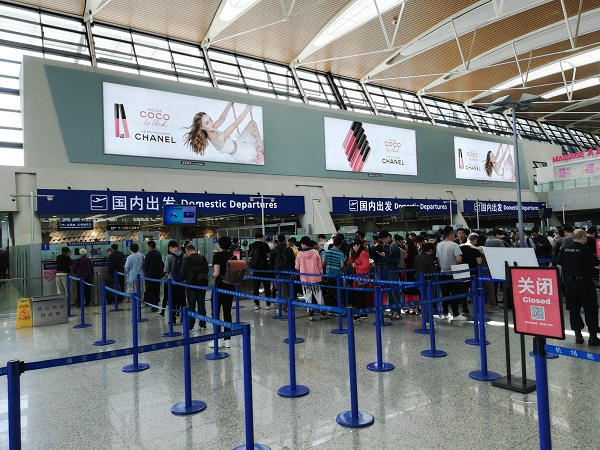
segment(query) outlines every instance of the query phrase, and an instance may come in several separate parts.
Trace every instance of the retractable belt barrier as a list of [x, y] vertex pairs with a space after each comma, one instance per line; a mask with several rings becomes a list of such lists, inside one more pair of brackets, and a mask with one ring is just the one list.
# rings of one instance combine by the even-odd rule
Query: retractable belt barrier
[[[184, 351], [184, 401], [176, 404], [171, 408], [171, 412], [176, 415], [188, 415], [203, 411], [207, 407], [204, 402], [192, 399], [190, 353], [190, 345], [239, 335], [243, 335], [244, 408], [245, 424], [245, 444], [236, 448], [261, 448], [268, 449], [269, 447], [254, 442], [252, 380], [250, 330], [249, 324], [237, 325], [187, 311], [187, 308], [182, 308], [184, 337], [178, 340], [142, 345], [137, 344], [137, 307], [136, 303], [141, 302], [137, 294], [129, 294], [103, 286], [103, 305], [106, 306], [106, 292], [110, 291], [116, 295], [129, 296], [134, 304], [132, 308], [133, 343], [131, 347], [95, 353], [65, 357], [27, 363], [22, 361], [14, 360], [8, 362], [6, 367], [0, 367], [0, 376], [7, 376], [8, 382], [8, 397], [9, 449], [21, 449], [21, 431], [20, 378], [22, 374], [28, 371], [78, 364], [87, 363], [132, 355], [134, 359], [134, 364], [123, 367], [122, 372], [136, 372], [148, 368], [149, 364], [138, 364], [137, 359], [139, 354], [172, 348], [183, 347]], [[188, 316], [230, 329], [230, 331], [217, 332], [213, 334], [193, 337], [189, 337]]]

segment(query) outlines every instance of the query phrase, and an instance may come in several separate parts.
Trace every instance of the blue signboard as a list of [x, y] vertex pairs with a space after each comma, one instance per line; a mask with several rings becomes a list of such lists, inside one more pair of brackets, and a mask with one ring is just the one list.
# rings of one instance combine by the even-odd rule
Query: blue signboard
[[[411, 199], [383, 198], [365, 198], [343, 197], [332, 197], [332, 214], [345, 214], [378, 215], [384, 214], [389, 215], [400, 214], [402, 206], [420, 206], [420, 215], [445, 215], [449, 214], [449, 200]], [[456, 214], [457, 210], [456, 201], [452, 201], [452, 213]]]
[[[37, 194], [43, 196], [38, 198], [38, 214], [43, 215], [70, 214], [148, 214], [162, 215], [164, 205], [196, 205], [198, 209], [198, 214], [258, 214], [264, 209], [265, 214], [273, 215], [280, 214], [305, 214], [304, 197], [300, 196], [288, 196], [276, 195], [263, 197], [265, 202], [261, 202], [260, 196], [224, 194], [214, 194], [155, 192], [109, 191], [64, 190], [38, 189]], [[45, 196], [52, 195], [54, 200], [49, 202]]]
[[[480, 215], [517, 215], [518, 211], [517, 202], [505, 201], [491, 201], [469, 200], [463, 200], [463, 213], [466, 215], [473, 215], [477, 214], [477, 209]], [[539, 202], [522, 202], [523, 215], [534, 215], [538, 216], [541, 208], [544, 208], [545, 203]]]

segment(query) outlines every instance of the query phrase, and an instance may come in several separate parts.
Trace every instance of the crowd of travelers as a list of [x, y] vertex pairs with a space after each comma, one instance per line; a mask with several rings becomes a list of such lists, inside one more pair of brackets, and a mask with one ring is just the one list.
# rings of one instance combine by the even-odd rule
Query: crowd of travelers
[[[438, 296], [444, 297], [467, 293], [471, 289], [470, 275], [478, 273], [489, 276], [486, 258], [486, 247], [520, 247], [519, 232], [508, 233], [496, 227], [487, 233], [460, 228], [446, 227], [433, 234], [412, 232], [404, 236], [381, 230], [368, 237], [364, 231], [358, 231], [349, 241], [344, 234], [334, 233], [329, 239], [322, 233], [316, 242], [306, 235], [299, 240], [280, 234], [273, 239], [257, 232], [253, 243], [247, 249], [247, 260], [252, 278], [252, 294], [257, 297], [264, 294], [266, 310], [275, 308], [277, 304], [269, 298], [303, 295], [304, 302], [338, 307], [337, 275], [353, 275], [344, 283], [355, 289], [343, 290], [339, 304], [361, 309], [374, 305], [372, 291], [364, 288], [388, 282], [388, 287], [399, 281], [417, 281], [422, 277], [441, 280]], [[154, 241], [146, 241], [147, 251], [143, 256], [137, 243], [131, 244], [127, 258], [114, 243], [109, 259], [109, 281], [117, 279], [117, 289], [130, 293], [138, 292], [138, 274], [147, 278], [139, 288], [144, 294], [144, 301], [163, 317], [169, 298], [165, 288], [161, 306], [161, 279], [165, 278], [188, 285], [208, 286], [211, 275], [217, 288], [231, 291], [232, 286], [224, 282], [228, 261], [236, 259], [240, 249], [237, 237], [220, 236], [211, 262], [187, 241], [181, 248], [175, 240], [168, 242], [168, 254], [163, 259]], [[583, 308], [590, 336], [588, 345], [599, 345], [596, 287], [600, 262], [596, 256], [597, 231], [593, 226], [583, 231], [564, 224], [543, 235], [537, 227], [524, 231], [523, 246], [533, 248], [541, 266], [558, 265], [562, 272], [563, 291], [577, 343], [582, 344], [584, 323], [579, 312]], [[422, 310], [414, 302], [420, 299], [418, 288], [392, 289], [384, 295], [384, 304], [389, 305], [386, 315], [393, 320], [401, 320], [403, 314], [420, 314]], [[172, 310], [185, 307], [206, 316], [206, 290], [171, 284]], [[443, 301], [437, 315], [455, 321], [470, 320], [469, 302], [466, 296], [457, 300]], [[503, 284], [487, 281], [483, 283], [487, 313], [499, 311], [499, 291]], [[58, 265], [57, 288], [64, 293], [66, 274], [71, 272], [70, 249], [66, 246], [57, 260]], [[234, 295], [219, 293], [217, 311], [212, 312], [213, 316], [231, 323]], [[82, 252], [74, 267], [74, 275], [88, 280], [90, 265]], [[289, 278], [300, 279], [301, 288], [290, 289]], [[368, 314], [356, 314], [353, 321], [358, 322], [367, 318]], [[308, 321], [316, 320], [313, 308], [308, 309]], [[173, 324], [177, 323], [178, 315], [172, 311], [169, 318]], [[206, 323], [200, 320], [197, 325], [200, 332], [206, 330]], [[226, 338], [217, 345], [230, 348], [230, 341]], [[254, 299], [254, 310], [261, 310], [261, 301]], [[319, 316], [324, 320], [335, 314], [323, 312]], [[189, 322], [190, 331], [196, 327], [196, 321], [192, 318]], [[456, 270], [468, 273], [463, 277], [455, 277]], [[91, 296], [85, 291], [86, 305]], [[73, 303], [80, 302], [81, 292]], [[267, 281], [279, 277], [280, 282]], [[114, 277], [118, 272], [126, 274]]]

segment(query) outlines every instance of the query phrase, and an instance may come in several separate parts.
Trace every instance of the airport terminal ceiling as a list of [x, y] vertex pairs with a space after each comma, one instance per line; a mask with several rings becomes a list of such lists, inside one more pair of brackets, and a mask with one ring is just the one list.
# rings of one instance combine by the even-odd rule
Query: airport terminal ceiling
[[442, 3], [434, 0], [243, 0], [207, 0], [200, 3], [188, 0], [30, 0], [19, 3], [76, 16], [92, 26], [108, 24], [198, 44], [207, 50], [222, 50], [228, 52], [212, 58], [214, 66], [230, 64], [230, 59], [242, 55], [285, 64], [297, 69], [297, 76], [302, 77], [315, 71], [339, 76], [337, 94], [351, 103], [352, 89], [345, 86], [344, 79], [360, 80], [366, 91], [375, 94], [372, 85], [387, 86], [416, 93], [427, 98], [438, 98], [471, 106], [487, 107], [495, 99], [509, 94], [517, 100], [524, 92], [545, 97], [532, 111], [521, 111], [521, 116], [597, 133], [600, 129], [600, 62], [600, 1], [560, 0], [501, 0], [479, 1], [460, 0]]

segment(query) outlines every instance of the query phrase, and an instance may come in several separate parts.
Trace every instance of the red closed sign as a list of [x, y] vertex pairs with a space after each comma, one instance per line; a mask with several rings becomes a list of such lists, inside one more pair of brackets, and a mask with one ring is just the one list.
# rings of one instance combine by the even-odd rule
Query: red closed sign
[[560, 291], [559, 274], [558, 267], [534, 267], [530, 268], [522, 267], [510, 267], [510, 273], [512, 290], [514, 302], [514, 324], [515, 332], [529, 335], [540, 336], [557, 339], [565, 339], [564, 322]]

